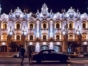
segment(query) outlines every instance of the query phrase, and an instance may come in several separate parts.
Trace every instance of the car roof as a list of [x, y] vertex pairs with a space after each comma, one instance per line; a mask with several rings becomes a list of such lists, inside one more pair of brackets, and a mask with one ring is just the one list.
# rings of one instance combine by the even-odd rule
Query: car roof
[[41, 50], [44, 51], [56, 51], [51, 49], [49, 50]]

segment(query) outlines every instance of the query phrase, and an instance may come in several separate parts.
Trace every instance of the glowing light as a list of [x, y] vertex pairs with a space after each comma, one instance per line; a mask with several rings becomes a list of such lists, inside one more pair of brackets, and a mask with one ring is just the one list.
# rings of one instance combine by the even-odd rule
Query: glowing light
[[39, 33], [37, 33], [37, 38], [39, 38]]
[[4, 42], [2, 42], [2, 45], [6, 45], [6, 43]]
[[53, 49], [53, 42], [50, 42], [50, 44], [49, 49]]
[[43, 45], [46, 45], [46, 42], [43, 42]]
[[60, 42], [55, 43], [58, 45], [61, 45]]
[[14, 33], [11, 32], [8, 34], [12, 35]]
[[27, 35], [27, 32], [25, 30], [24, 35]]
[[64, 31], [63, 34], [64, 35], [67, 33]]
[[75, 33], [80, 34], [80, 32], [78, 31]]
[[16, 34], [14, 38], [16, 41]]
[[52, 32], [51, 34], [50, 32], [50, 38], [54, 37], [53, 36]]
[[33, 45], [32, 41], [31, 43], [30, 41], [29, 45]]
[[40, 47], [39, 42], [37, 42], [35, 48], [35, 52], [39, 52], [40, 51]]
[[82, 43], [85, 45], [87, 45], [87, 42]]

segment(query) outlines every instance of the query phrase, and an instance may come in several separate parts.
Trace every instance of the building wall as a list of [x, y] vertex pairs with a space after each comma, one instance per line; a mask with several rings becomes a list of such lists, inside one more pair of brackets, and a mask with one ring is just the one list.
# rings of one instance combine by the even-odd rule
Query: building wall
[[[66, 13], [65, 10], [61, 13], [60, 12], [54, 13], [53, 14], [52, 9], [49, 13], [47, 5], [45, 4], [44, 3], [41, 9], [41, 12], [37, 11], [36, 14], [35, 14], [31, 12], [30, 13], [22, 12], [20, 8], [16, 7], [18, 8], [13, 12], [12, 11], [8, 14], [3, 13], [2, 15], [1, 13], [0, 22], [0, 46], [5, 46], [6, 44], [7, 48], [7, 49], [9, 48], [9, 44], [12, 42], [17, 42], [15, 43], [19, 46], [20, 45], [24, 45], [26, 49], [28, 45], [34, 45], [35, 47], [35, 51], [38, 52], [40, 51], [42, 46], [45, 45], [43, 46], [47, 45], [49, 49], [52, 49], [57, 46], [60, 47], [58, 52], [64, 52], [69, 50], [67, 49], [71, 46], [68, 45], [68, 42], [77, 42], [77, 44], [81, 44], [80, 49], [82, 45], [83, 46], [88, 44], [88, 42], [87, 44], [88, 36], [88, 26], [86, 25], [88, 25], [87, 21], [88, 23], [88, 18], [87, 13], [79, 14], [81, 13], [77, 10], [76, 12], [71, 6], [71, 9], [70, 7]], [[72, 46], [74, 45], [72, 44], [71, 44]], [[76, 48], [78, 48], [77, 46]], [[8, 51], [10, 50], [8, 50], [6, 50]]]

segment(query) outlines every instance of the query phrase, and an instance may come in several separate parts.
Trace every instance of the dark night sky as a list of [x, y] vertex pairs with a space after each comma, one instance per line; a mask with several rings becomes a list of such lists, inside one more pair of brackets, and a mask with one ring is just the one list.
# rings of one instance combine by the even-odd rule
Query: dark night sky
[[78, 8], [81, 13], [86, 12], [88, 13], [87, 9], [88, 5], [88, 0], [1, 0], [2, 12], [3, 14], [3, 12], [8, 13], [9, 13], [12, 8], [12, 10], [16, 9], [17, 5], [19, 7], [23, 10], [24, 9], [28, 9], [29, 11], [30, 13], [30, 11], [35, 13], [37, 10], [38, 8], [40, 12], [42, 5], [42, 4], [46, 3], [49, 9], [49, 12], [52, 8], [53, 12], [59, 12], [57, 11], [61, 12], [61, 9], [65, 8], [66, 10], [67, 11], [71, 6], [76, 9]]

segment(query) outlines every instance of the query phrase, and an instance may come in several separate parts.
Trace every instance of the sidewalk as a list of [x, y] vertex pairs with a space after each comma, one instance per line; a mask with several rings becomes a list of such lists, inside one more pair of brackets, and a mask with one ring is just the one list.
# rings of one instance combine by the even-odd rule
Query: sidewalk
[[[0, 58], [0, 64], [5, 64], [6, 63], [11, 64], [9, 63], [14, 64], [18, 64], [22, 61], [21, 60], [20, 58]], [[25, 61], [23, 62], [28, 64], [28, 58], [25, 58], [24, 60]]]

